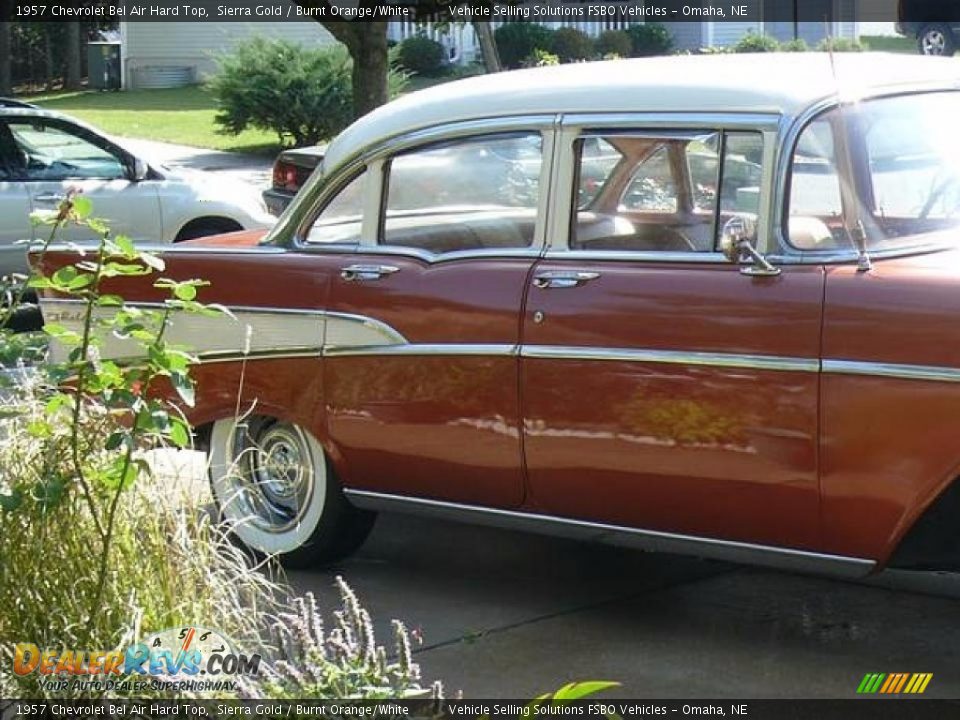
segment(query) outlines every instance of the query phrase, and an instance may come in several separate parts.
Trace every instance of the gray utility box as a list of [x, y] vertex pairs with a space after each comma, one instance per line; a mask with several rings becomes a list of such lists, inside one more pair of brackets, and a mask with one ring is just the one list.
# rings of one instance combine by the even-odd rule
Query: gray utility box
[[121, 86], [121, 63], [120, 42], [96, 41], [87, 43], [88, 61], [89, 87], [93, 89], [108, 90], [119, 90]]

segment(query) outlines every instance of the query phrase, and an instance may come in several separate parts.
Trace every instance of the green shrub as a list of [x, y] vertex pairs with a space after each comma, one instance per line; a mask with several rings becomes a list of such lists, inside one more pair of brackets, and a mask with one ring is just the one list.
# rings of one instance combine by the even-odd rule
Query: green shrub
[[560, 60], [557, 55], [551, 53], [545, 50], [537, 49], [521, 62], [521, 67], [526, 68], [553, 66], [560, 64]]
[[781, 52], [805, 52], [809, 50], [809, 47], [805, 40], [801, 38], [797, 38], [781, 43], [779, 49]]
[[818, 44], [817, 49], [821, 51], [844, 52], [864, 52], [870, 49], [867, 45], [851, 38], [826, 38]]
[[[316, 144], [335, 135], [353, 120], [352, 85], [352, 60], [344, 47], [312, 49], [288, 41], [255, 38], [240, 45], [232, 55], [220, 58], [220, 71], [210, 85], [220, 108], [215, 120], [226, 133], [237, 134], [250, 127], [276, 132], [282, 144], [292, 141], [297, 146]], [[400, 91], [407, 80], [404, 74], [391, 69], [388, 81], [392, 95]]]
[[398, 61], [401, 66], [412, 73], [429, 76], [439, 74], [443, 68], [445, 52], [443, 46], [437, 41], [422, 35], [418, 35], [407, 38], [399, 45], [398, 54]]
[[560, 62], [566, 63], [590, 59], [594, 54], [594, 44], [590, 36], [578, 29], [570, 27], [561, 27], [554, 32], [548, 49], [559, 58]]
[[779, 48], [779, 42], [773, 37], [763, 34], [757, 34], [751, 31], [731, 46], [730, 51], [736, 53], [776, 52]]
[[623, 58], [631, 56], [632, 50], [632, 41], [630, 36], [624, 30], [607, 30], [600, 34], [596, 41], [596, 49], [598, 54], [605, 57], [614, 56]]
[[537, 50], [547, 50], [551, 45], [553, 31], [537, 23], [517, 21], [506, 23], [496, 29], [494, 35], [501, 61], [505, 67], [512, 68], [520, 67]]
[[626, 31], [631, 41], [631, 57], [646, 57], [671, 54], [674, 44], [673, 37], [664, 25], [656, 23], [647, 23], [629, 26]]

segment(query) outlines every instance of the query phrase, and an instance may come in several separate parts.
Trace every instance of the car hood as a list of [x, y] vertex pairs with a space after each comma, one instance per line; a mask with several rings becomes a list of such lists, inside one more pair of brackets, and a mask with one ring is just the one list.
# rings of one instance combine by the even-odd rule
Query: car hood
[[257, 188], [250, 184], [223, 174], [192, 169], [151, 162], [151, 166], [155, 167], [163, 174], [167, 181], [179, 182], [189, 186], [202, 198], [208, 196], [212, 199], [224, 200], [228, 198], [234, 202], [242, 202], [253, 198], [258, 206], [260, 193]]

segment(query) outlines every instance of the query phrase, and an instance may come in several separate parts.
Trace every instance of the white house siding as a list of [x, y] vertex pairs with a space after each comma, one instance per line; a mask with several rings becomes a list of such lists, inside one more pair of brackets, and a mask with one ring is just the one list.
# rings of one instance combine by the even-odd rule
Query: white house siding
[[256, 36], [284, 39], [312, 47], [331, 45], [336, 42], [318, 22], [121, 22], [123, 88], [136, 89], [137, 69], [152, 66], [173, 66], [192, 67], [196, 82], [216, 72], [218, 56], [228, 54], [242, 42]]
[[[471, 23], [446, 23], [438, 28], [429, 23], [419, 23], [411, 21], [394, 21], [388, 27], [388, 38], [398, 43], [409, 37], [423, 34], [441, 43], [445, 48], [449, 61], [454, 64], [466, 64], [483, 59], [478, 39]], [[567, 20], [565, 21], [545, 21], [538, 24], [554, 29], [569, 27], [578, 29], [595, 38], [606, 29], [623, 29], [633, 23], [626, 21], [613, 20], [605, 21], [587, 21]], [[505, 21], [491, 21], [491, 26], [494, 30], [503, 25]]]
[[706, 35], [706, 23], [700, 22], [667, 22], [663, 24], [672, 35], [674, 42], [674, 47], [679, 50], [695, 50], [707, 45], [708, 41]]
[[706, 44], [710, 46], [725, 47], [734, 44], [749, 33], [759, 34], [763, 33], [763, 23], [758, 21], [752, 22], [708, 22], [706, 30]]

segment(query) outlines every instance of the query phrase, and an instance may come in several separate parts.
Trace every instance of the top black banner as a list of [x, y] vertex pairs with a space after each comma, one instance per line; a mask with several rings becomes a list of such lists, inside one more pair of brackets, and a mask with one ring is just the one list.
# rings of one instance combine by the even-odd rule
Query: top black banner
[[635, 22], [803, 22], [824, 23], [847, 22], [943, 22], [960, 21], [960, 2], [953, 0], [553, 0], [519, 0], [496, 2], [441, 0], [402, 2], [363, 0], [330, 2], [316, 0], [0, 0], [0, 19], [25, 22], [114, 21], [139, 22], [275, 22], [332, 21], [355, 22], [388, 21], [501, 21], [630, 23]]

